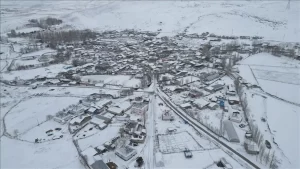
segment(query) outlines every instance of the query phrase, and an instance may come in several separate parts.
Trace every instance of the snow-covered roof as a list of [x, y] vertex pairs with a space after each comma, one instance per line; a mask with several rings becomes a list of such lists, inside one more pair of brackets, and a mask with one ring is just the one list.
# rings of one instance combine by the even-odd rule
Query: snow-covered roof
[[211, 108], [217, 105], [216, 103], [211, 103], [207, 106], [210, 107], [211, 107]]
[[92, 147], [88, 147], [88, 148], [82, 151], [81, 154], [87, 158], [87, 161], [90, 165], [94, 163], [95, 159], [93, 157], [96, 153], [97, 155], [97, 151]]
[[73, 118], [70, 122], [70, 124], [79, 123], [80, 123], [86, 118], [90, 116], [88, 115], [82, 115], [84, 116], [80, 116]]
[[239, 138], [235, 129], [231, 121], [227, 120], [223, 121], [225, 133], [225, 137], [227, 136], [228, 141], [233, 142], [240, 142]]
[[191, 104], [189, 103], [183, 103], [185, 104], [181, 104], [180, 107], [184, 108], [189, 107], [191, 107]]
[[97, 118], [98, 117], [95, 117], [93, 118], [92, 119], [90, 122], [90, 123], [100, 126], [98, 127], [102, 127], [105, 121], [105, 120]]
[[111, 103], [111, 100], [106, 99], [98, 101], [95, 105], [99, 107], [99, 108], [103, 107], [103, 106], [108, 104]]
[[209, 104], [209, 102], [203, 99], [196, 99], [193, 103], [200, 107], [203, 107]]

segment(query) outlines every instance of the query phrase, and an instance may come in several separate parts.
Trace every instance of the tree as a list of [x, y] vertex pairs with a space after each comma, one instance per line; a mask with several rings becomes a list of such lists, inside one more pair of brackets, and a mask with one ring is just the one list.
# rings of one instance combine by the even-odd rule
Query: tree
[[79, 60], [78, 59], [74, 59], [73, 61], [72, 59], [72, 65], [75, 67], [79, 66]]
[[226, 66], [226, 59], [227, 58], [223, 57], [221, 59], [221, 65], [223, 70], [225, 70]]
[[265, 153], [266, 147], [264, 145], [260, 147], [260, 151], [259, 156], [261, 164]]
[[17, 35], [16, 31], [13, 29], [12, 29], [10, 34], [12, 38], [13, 37], [16, 37]]
[[269, 165], [270, 169], [278, 169], [279, 167], [280, 162], [279, 161], [275, 155], [275, 151], [274, 150], [271, 156], [270, 167]]
[[46, 118], [46, 120], [50, 120], [54, 117], [51, 115], [47, 115]]
[[237, 79], [235, 79], [234, 82], [234, 86], [237, 93], [240, 93], [241, 89], [242, 89], [242, 87], [239, 80]]
[[14, 135], [17, 137], [19, 133], [19, 132], [16, 128], [14, 131]]

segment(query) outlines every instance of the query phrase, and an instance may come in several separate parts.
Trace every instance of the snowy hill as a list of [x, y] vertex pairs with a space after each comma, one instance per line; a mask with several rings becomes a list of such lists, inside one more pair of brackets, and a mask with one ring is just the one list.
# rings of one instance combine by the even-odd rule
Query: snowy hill
[[154, 31], [161, 29], [163, 35], [172, 35], [186, 31], [188, 33], [202, 33], [207, 31], [213, 33], [221, 35], [263, 36], [267, 39], [282, 41], [299, 42], [300, 30], [298, 25], [300, 5], [300, 1], [292, 1], [290, 5], [290, 9], [286, 9], [287, 1], [225, 1], [227, 2], [215, 1], [185, 2], [173, 1], [150, 1], [143, 2], [125, 1], [120, 2], [112, 1], [79, 1], [75, 3], [72, 1], [44, 1], [40, 2], [36, 1], [21, 3], [17, 1], [9, 2], [1, 2], [1, 33], [7, 32], [16, 27], [21, 26], [26, 23], [28, 19], [45, 17], [50, 15], [63, 19], [64, 23], [72, 26], [76, 28], [87, 28], [97, 30], [104, 30], [113, 29], [120, 30], [128, 28]]

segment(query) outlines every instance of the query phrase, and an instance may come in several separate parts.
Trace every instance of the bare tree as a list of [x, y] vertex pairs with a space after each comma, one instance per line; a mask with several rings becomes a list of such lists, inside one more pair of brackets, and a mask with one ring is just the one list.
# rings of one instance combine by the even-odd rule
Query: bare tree
[[276, 156], [275, 157], [275, 152], [274, 150], [272, 154], [271, 155], [270, 167], [269, 165], [270, 169], [278, 169], [280, 164], [280, 163]]
[[15, 128], [14, 133], [15, 137], [17, 137], [19, 133], [20, 132], [16, 129]]
[[223, 57], [221, 59], [221, 65], [223, 70], [225, 70], [226, 66], [226, 59], [227, 58]]
[[259, 156], [260, 160], [261, 164], [265, 153], [266, 147], [265, 146], [261, 146], [260, 149], [260, 153], [259, 155], [260, 157]]
[[50, 120], [54, 117], [51, 115], [47, 115], [46, 118], [48, 120]]
[[234, 86], [237, 93], [241, 93], [240, 92], [242, 88], [240, 81], [237, 79], [235, 79], [234, 82]]
[[266, 155], [265, 153], [265, 161], [266, 165], [270, 162], [270, 158], [272, 157], [270, 157], [271, 153], [270, 155], [270, 149]]

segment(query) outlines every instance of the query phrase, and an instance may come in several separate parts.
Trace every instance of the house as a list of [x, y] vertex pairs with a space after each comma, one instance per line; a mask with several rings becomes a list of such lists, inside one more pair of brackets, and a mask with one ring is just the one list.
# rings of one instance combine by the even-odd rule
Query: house
[[98, 109], [94, 107], [91, 107], [87, 109], [86, 108], [85, 113], [92, 114], [97, 114], [99, 109]]
[[193, 101], [193, 105], [199, 109], [203, 109], [207, 107], [206, 106], [210, 103], [209, 102], [201, 98], [202, 99], [195, 99], [197, 100]]
[[94, 156], [95, 162], [90, 165], [92, 169], [110, 169], [106, 163], [102, 160], [101, 156], [97, 155], [98, 156]]
[[95, 103], [95, 107], [97, 107], [97, 108], [102, 110], [99, 112], [102, 112], [104, 108], [105, 107], [110, 106], [108, 105], [112, 104], [112, 101], [108, 99], [104, 99], [102, 100], [101, 100]]
[[119, 104], [119, 105], [108, 108], [107, 111], [115, 115], [121, 115], [131, 108], [133, 106], [129, 103], [131, 102], [126, 101]]
[[137, 151], [131, 147], [129, 146], [124, 146], [126, 147], [122, 147], [116, 150], [115, 153], [115, 154], [121, 158], [122, 159], [126, 161], [127, 161], [137, 154]]
[[232, 96], [228, 98], [228, 102], [230, 105], [239, 104], [239, 98], [238, 97], [234, 97]]
[[209, 103], [207, 106], [208, 108], [212, 110], [216, 110], [218, 108], [218, 104], [216, 103]]
[[205, 87], [204, 90], [208, 92], [213, 93], [214, 92], [214, 88], [211, 86], [207, 86], [209, 87]]
[[120, 95], [121, 97], [125, 97], [128, 96], [133, 95], [133, 89], [123, 89], [122, 91], [121, 89]]
[[86, 123], [90, 120], [91, 120], [91, 116], [89, 115], [80, 115], [80, 116], [73, 118], [70, 122], [69, 121], [70, 125], [75, 126], [76, 125], [81, 126]]
[[89, 168], [94, 169], [109, 169], [109, 168], [106, 164], [101, 157], [102, 156], [97, 155], [96, 156], [97, 152], [93, 147], [88, 147], [88, 148], [81, 152], [80, 151], [80, 155], [84, 158], [85, 162], [89, 165]]
[[103, 112], [105, 113], [98, 114], [93, 117], [96, 117], [100, 119], [104, 120], [104, 123], [109, 124], [112, 120], [112, 119], [115, 115], [112, 114], [108, 112]]
[[105, 120], [99, 118], [94, 116], [90, 122], [90, 123], [95, 125], [101, 130], [105, 129], [107, 127], [107, 123], [106, 125]]
[[225, 139], [226, 139], [230, 142], [235, 142], [239, 143], [240, 141], [236, 131], [231, 121], [227, 120], [223, 121], [223, 130]]
[[173, 121], [174, 119], [174, 117], [170, 111], [166, 110], [165, 110], [162, 115], [162, 120], [167, 121]]
[[214, 92], [221, 90], [224, 88], [224, 84], [216, 84], [212, 86]]
[[185, 104], [181, 104], [180, 107], [184, 109], [188, 109], [192, 108], [192, 105], [189, 103], [183, 103]]
[[133, 105], [131, 109], [131, 113], [138, 114], [145, 114], [146, 112], [147, 110], [148, 112], [148, 104], [140, 103], [137, 103], [133, 104]]

